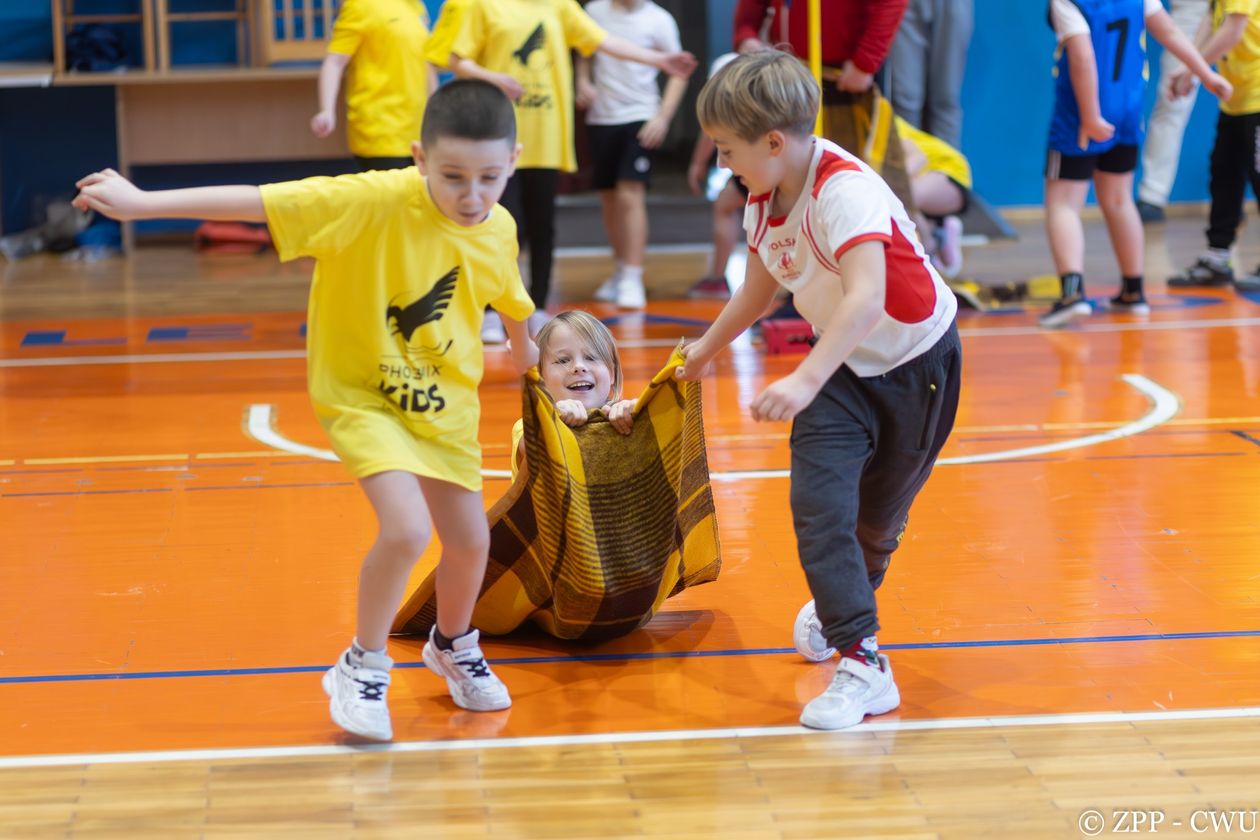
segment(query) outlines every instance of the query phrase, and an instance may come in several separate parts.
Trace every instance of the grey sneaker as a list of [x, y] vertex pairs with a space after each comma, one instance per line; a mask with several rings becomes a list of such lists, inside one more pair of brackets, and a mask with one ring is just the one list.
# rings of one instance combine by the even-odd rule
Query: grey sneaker
[[506, 687], [491, 670], [479, 647], [479, 632], [474, 629], [452, 641], [452, 651], [439, 650], [434, 640], [435, 627], [431, 630], [430, 639], [423, 648], [422, 657], [425, 664], [435, 675], [445, 678], [449, 692], [456, 705], [472, 711], [495, 711], [508, 708], [511, 704], [511, 698]]

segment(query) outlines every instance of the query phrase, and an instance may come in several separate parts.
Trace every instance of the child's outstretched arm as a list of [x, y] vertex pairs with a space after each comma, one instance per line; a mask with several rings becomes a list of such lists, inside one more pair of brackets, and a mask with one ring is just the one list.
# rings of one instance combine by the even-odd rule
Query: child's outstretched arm
[[[1204, 43], [1201, 55], [1190, 40], [1183, 35], [1167, 13], [1162, 11], [1147, 18], [1147, 28], [1157, 40], [1182, 61], [1185, 67], [1174, 74], [1170, 84], [1170, 92], [1177, 97], [1188, 95], [1193, 87], [1190, 76], [1195, 76], [1202, 80], [1204, 86], [1222, 100], [1229, 99], [1233, 92], [1232, 85], [1209, 67], [1231, 50], [1243, 37], [1247, 23], [1247, 16], [1242, 14], [1226, 14], [1221, 26]], [[1205, 15], [1204, 26], [1210, 27], [1210, 17]]]
[[317, 91], [319, 110], [310, 122], [312, 132], [318, 137], [323, 138], [329, 136], [336, 127], [336, 108], [338, 91], [346, 68], [351, 58], [350, 56], [330, 51], [325, 56], [320, 68]]
[[717, 353], [753, 324], [766, 310], [773, 299], [778, 286], [758, 256], [750, 252], [748, 256], [745, 281], [726, 304], [717, 318], [700, 339], [682, 348], [682, 352], [686, 359], [684, 366], [676, 369], [675, 376], [680, 380], [694, 380], [704, 376]]
[[697, 66], [697, 61], [692, 53], [684, 51], [668, 53], [642, 47], [617, 35], [609, 35], [600, 45], [598, 49], [616, 58], [632, 61], [654, 67], [672, 76], [684, 79], [688, 78]]
[[75, 184], [80, 191], [72, 203], [80, 210], [95, 210], [110, 218], [120, 221], [162, 218], [180, 218], [224, 221], [267, 222], [260, 189], [256, 186], [219, 186], [153, 191], [141, 190], [114, 170], [106, 169], [83, 177]]
[[828, 321], [822, 328], [819, 340], [792, 374], [771, 384], [754, 399], [750, 406], [754, 420], [761, 421], [789, 421], [811, 403], [825, 384], [876, 325], [885, 305], [886, 277], [886, 258], [882, 241], [866, 241], [851, 248], [838, 259], [844, 293]]
[[1089, 34], [1076, 34], [1067, 39], [1063, 46], [1068, 56], [1069, 74], [1080, 117], [1079, 147], [1085, 149], [1090, 141], [1105, 142], [1113, 136], [1115, 127], [1102, 117], [1098, 93], [1098, 77], [1095, 52]]

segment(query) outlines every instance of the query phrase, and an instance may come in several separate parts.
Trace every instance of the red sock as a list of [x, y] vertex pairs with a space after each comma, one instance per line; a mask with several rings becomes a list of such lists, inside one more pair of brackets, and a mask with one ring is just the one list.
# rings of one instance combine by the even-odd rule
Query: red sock
[[875, 636], [868, 636], [853, 643], [849, 646], [841, 650], [841, 657], [851, 659], [875, 668], [882, 668], [878, 656], [878, 645]]

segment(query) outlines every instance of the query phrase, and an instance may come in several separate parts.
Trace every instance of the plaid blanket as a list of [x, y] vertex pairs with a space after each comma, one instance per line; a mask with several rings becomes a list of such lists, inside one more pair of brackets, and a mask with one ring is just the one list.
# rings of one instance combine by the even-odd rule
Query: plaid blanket
[[[718, 534], [704, 442], [700, 383], [675, 381], [671, 373], [683, 360], [676, 350], [666, 367], [655, 376], [636, 401], [633, 434], [623, 437], [596, 411], [585, 426], [572, 429], [562, 422], [535, 369], [526, 375], [523, 391], [524, 438], [528, 466], [490, 511], [491, 547], [486, 576], [473, 615], [473, 624], [487, 634], [506, 634], [530, 619], [554, 637], [570, 640], [604, 640], [624, 635], [648, 622], [666, 599], [690, 586], [715, 580], [720, 568]], [[435, 574], [429, 573], [395, 618], [394, 633], [427, 635], [436, 618]]]

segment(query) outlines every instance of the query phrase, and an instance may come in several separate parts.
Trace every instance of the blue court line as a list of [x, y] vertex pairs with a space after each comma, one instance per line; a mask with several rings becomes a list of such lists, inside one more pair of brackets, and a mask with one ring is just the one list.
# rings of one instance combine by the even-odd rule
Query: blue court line
[[1231, 434], [1236, 436], [1259, 447], [1260, 447], [1260, 438], [1255, 437], [1242, 430], [1229, 430]]
[[[1110, 636], [1018, 639], [914, 643], [893, 643], [880, 645], [882, 650], [930, 650], [998, 647], [1018, 647], [1081, 644], [1102, 644], [1150, 641], [1260, 637], [1260, 630], [1242, 630]], [[0, 677], [0, 685], [104, 681], [110, 680], [163, 679], [235, 676], [275, 675], [324, 672], [329, 664], [311, 666], [138, 672], [36, 675]], [[672, 651], [563, 655], [527, 657], [492, 657], [492, 663], [498, 665], [508, 664], [589, 663], [720, 657], [794, 654], [796, 649], [783, 647], [702, 651]], [[413, 669], [426, 668], [422, 662], [397, 662], [395, 668]]]

